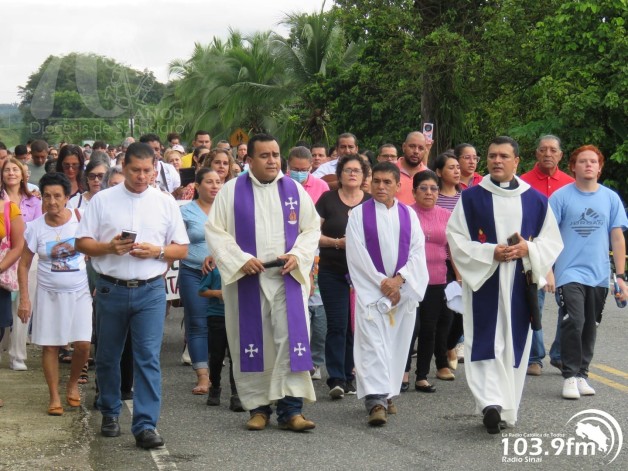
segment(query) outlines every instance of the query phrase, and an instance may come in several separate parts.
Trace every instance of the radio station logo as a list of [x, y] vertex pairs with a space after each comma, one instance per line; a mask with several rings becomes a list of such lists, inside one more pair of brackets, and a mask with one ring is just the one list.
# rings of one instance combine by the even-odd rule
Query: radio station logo
[[614, 417], [606, 412], [595, 409], [587, 409], [572, 416], [565, 424], [566, 430], [561, 432], [525, 433], [510, 432], [502, 434], [502, 442], [503, 450], [502, 463], [542, 463], [545, 457], [550, 461], [552, 456], [595, 457], [604, 459], [605, 464], [610, 464], [618, 457], [623, 445], [623, 435], [621, 427]]

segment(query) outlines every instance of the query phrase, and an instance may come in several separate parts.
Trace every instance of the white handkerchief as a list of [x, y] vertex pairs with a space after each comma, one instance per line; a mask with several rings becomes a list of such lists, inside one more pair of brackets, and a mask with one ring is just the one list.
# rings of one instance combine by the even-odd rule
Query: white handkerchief
[[447, 285], [445, 289], [445, 293], [447, 301], [447, 306], [452, 310], [463, 315], [462, 291], [461, 287], [458, 282], [454, 281]]

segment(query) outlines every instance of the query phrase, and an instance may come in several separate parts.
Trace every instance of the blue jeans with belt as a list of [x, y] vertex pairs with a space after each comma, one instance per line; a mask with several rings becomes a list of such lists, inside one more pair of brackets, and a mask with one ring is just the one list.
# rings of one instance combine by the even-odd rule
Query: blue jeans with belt
[[99, 277], [96, 281], [96, 293], [97, 325], [99, 344], [96, 356], [96, 371], [100, 392], [97, 405], [103, 416], [119, 417], [122, 405], [120, 389], [120, 361], [128, 330], [131, 334], [134, 370], [134, 388], [132, 432], [135, 436], [146, 429], [155, 429], [160, 415], [161, 389], [160, 353], [163, 334], [166, 306], [166, 293], [164, 279], [160, 277], [144, 285], [132, 288], [117, 285]]
[[209, 342], [208, 313], [209, 298], [199, 296], [198, 289], [203, 276], [201, 270], [197, 269], [191, 268], [181, 263], [179, 270], [179, 293], [184, 305], [184, 321], [186, 330], [189, 353], [192, 361], [193, 369], [208, 368], [208, 346]]

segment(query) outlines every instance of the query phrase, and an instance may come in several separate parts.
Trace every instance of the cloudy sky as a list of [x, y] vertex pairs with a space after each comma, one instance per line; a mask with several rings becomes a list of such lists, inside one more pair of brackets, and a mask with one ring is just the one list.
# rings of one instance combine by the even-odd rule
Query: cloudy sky
[[[190, 57], [195, 42], [206, 44], [215, 36], [226, 39], [230, 27], [244, 33], [273, 30], [286, 35], [287, 30], [278, 25], [286, 13], [320, 11], [323, 0], [106, 0], [0, 0], [3, 22], [3, 32], [0, 44], [0, 103], [18, 102], [18, 89], [49, 55], [63, 55], [73, 52], [90, 52], [107, 56], [139, 70], [148, 69], [154, 72], [158, 80], [165, 82], [168, 78], [167, 71], [168, 63], [174, 59]], [[326, 0], [326, 9], [331, 8], [332, 0]]]

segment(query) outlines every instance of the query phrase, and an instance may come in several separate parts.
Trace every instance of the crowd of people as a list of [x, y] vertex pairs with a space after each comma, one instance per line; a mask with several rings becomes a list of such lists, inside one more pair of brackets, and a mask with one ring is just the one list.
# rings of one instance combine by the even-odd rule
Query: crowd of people
[[393, 398], [410, 389], [412, 359], [416, 356], [414, 389], [421, 393], [437, 393], [435, 380], [453, 381], [459, 364], [464, 361], [467, 380], [486, 429], [491, 435], [516, 424], [525, 376], [540, 376], [546, 351], [540, 324], [546, 293], [554, 294], [560, 310], [549, 362], [563, 373], [562, 396], [569, 400], [596, 393], [586, 380], [612, 272], [608, 253], [612, 248], [620, 302], [628, 298], [625, 271], [626, 212], [618, 195], [598, 182], [605, 156], [591, 144], [574, 150], [568, 160], [569, 175], [558, 168], [563, 155], [559, 138], [549, 134], [538, 139], [535, 168], [517, 177], [521, 155], [516, 141], [504, 135], [493, 140], [486, 151], [486, 176], [477, 172], [480, 155], [469, 142], [430, 157], [432, 141], [421, 132], [410, 132], [400, 147], [386, 142], [374, 153], [361, 151], [355, 134], [339, 134], [334, 147], [298, 142], [283, 159], [276, 138], [261, 133], [232, 148], [227, 140], [213, 144], [209, 132], [198, 130], [187, 154], [179, 135], [171, 132], [163, 143], [156, 133], [125, 139], [121, 146], [62, 144], [51, 146], [39, 139], [16, 147], [13, 154], [0, 142], [1, 206], [0, 303], [0, 353], [7, 353], [11, 370], [26, 371], [26, 340], [42, 347], [42, 364], [50, 395], [47, 414], [63, 415], [59, 361], [71, 362], [64, 401], [71, 407], [81, 406], [80, 385], [88, 381], [89, 364], [95, 363], [97, 391], [95, 406], [102, 414], [101, 435], [119, 437], [122, 400], [134, 399], [132, 431], [139, 448], [155, 448], [165, 443], [156, 429], [161, 407], [160, 352], [167, 306], [164, 276], [174, 260], [179, 260], [178, 290], [184, 313], [184, 335], [196, 383], [190, 393], [206, 397], [207, 406], [221, 405], [223, 363], [229, 358], [229, 409], [248, 413], [247, 430], [266, 429], [276, 404], [278, 427], [302, 433], [316, 427], [303, 413], [304, 404], [316, 400], [312, 381], [326, 379], [331, 401], [354, 395], [364, 400], [370, 426], [386, 425], [388, 414], [399, 413]]

